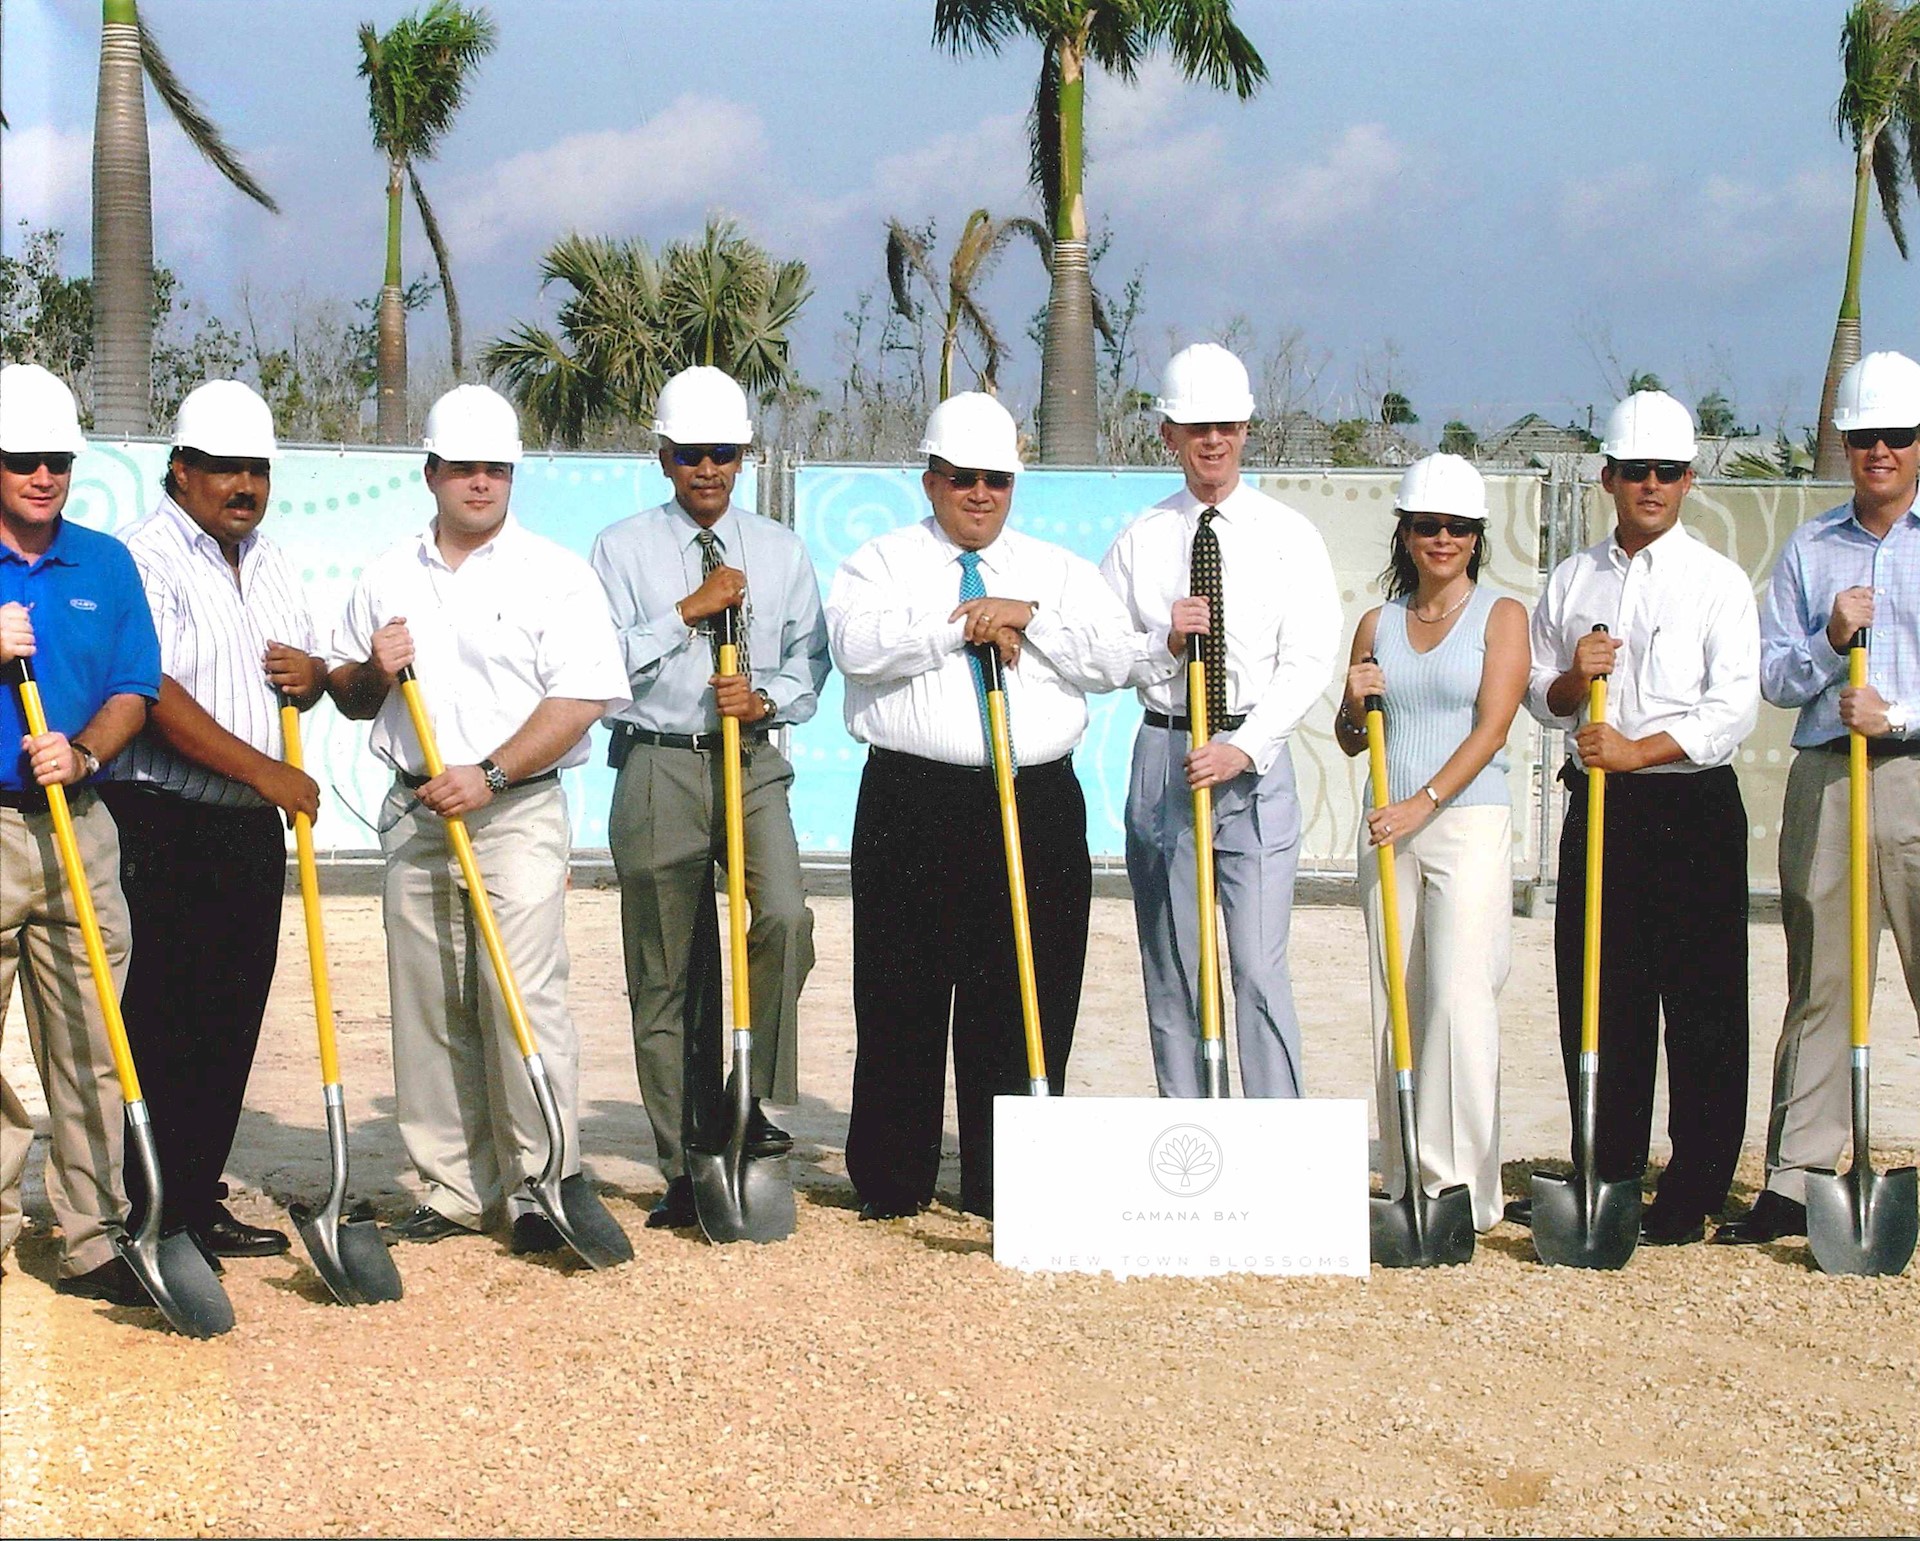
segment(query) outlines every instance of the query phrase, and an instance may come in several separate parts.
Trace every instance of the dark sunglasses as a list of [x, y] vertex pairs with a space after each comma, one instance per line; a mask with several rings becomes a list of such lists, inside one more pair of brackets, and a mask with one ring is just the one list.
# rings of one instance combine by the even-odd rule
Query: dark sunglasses
[[1423, 538], [1437, 537], [1443, 530], [1453, 538], [1462, 540], [1480, 535], [1484, 528], [1483, 522], [1467, 519], [1423, 515], [1402, 519], [1406, 529]]
[[987, 488], [994, 491], [1006, 491], [1014, 485], [1014, 474], [1002, 471], [979, 471], [968, 469], [952, 469], [941, 474], [955, 490], [964, 491], [970, 490], [983, 481]]
[[1662, 485], [1676, 484], [1690, 468], [1686, 462], [1638, 459], [1613, 461], [1616, 476], [1621, 480], [1630, 483], [1644, 482], [1653, 476]]
[[1889, 449], [1897, 451], [1910, 448], [1920, 434], [1920, 427], [1902, 427], [1898, 428], [1866, 428], [1847, 430], [1843, 435], [1848, 448], [1858, 451], [1869, 451], [1878, 443], [1884, 443]]
[[73, 452], [10, 452], [0, 456], [0, 461], [8, 472], [20, 476], [30, 476], [43, 464], [53, 475], [65, 475], [70, 471], [76, 457]]
[[733, 463], [740, 457], [741, 447], [736, 444], [714, 444], [710, 445], [675, 445], [670, 452], [673, 462], [679, 467], [692, 469], [708, 459], [716, 466], [723, 467]]

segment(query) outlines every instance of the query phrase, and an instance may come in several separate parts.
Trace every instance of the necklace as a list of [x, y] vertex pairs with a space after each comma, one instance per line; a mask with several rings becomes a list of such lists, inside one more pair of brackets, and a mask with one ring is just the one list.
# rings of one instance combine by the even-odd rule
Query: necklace
[[1438, 615], [1430, 617], [1420, 615], [1416, 609], [1409, 605], [1409, 614], [1416, 620], [1424, 624], [1438, 624], [1462, 608], [1475, 591], [1475, 585], [1470, 583], [1461, 598]]

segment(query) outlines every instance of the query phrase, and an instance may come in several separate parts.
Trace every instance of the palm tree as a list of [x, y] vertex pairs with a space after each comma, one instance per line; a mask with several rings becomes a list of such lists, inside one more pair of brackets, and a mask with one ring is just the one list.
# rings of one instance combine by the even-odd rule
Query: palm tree
[[667, 378], [684, 367], [702, 363], [722, 368], [763, 399], [790, 382], [789, 331], [809, 293], [807, 267], [800, 261], [777, 262], [728, 220], [710, 220], [699, 242], [669, 244], [657, 259], [642, 241], [570, 235], [554, 245], [542, 261], [542, 286], [562, 282], [573, 290], [557, 311], [558, 334], [525, 322], [484, 350], [482, 368], [501, 378], [538, 436], [576, 448], [598, 429], [650, 421], [654, 399]]
[[362, 56], [358, 74], [368, 82], [370, 122], [376, 147], [385, 155], [388, 165], [386, 266], [378, 313], [377, 438], [386, 443], [405, 439], [408, 425], [406, 323], [402, 281], [401, 240], [404, 190], [410, 187], [438, 267], [449, 327], [452, 368], [456, 377], [463, 373], [463, 343], [458, 304], [444, 240], [416, 171], [416, 162], [431, 159], [463, 104], [472, 71], [497, 43], [497, 28], [485, 9], [469, 10], [455, 0], [433, 0], [422, 12], [401, 19], [383, 36], [368, 22], [357, 29]]
[[145, 434], [150, 427], [154, 283], [151, 182], [145, 85], [149, 80], [190, 142], [238, 190], [273, 213], [278, 207], [248, 172], [204, 110], [185, 89], [138, 14], [135, 0], [104, 0], [93, 154], [92, 282], [94, 339], [92, 369], [95, 426], [108, 434]]
[[932, 229], [917, 231], [890, 218], [886, 246], [887, 273], [895, 311], [910, 322], [919, 320], [920, 310], [911, 293], [911, 279], [916, 276], [930, 289], [937, 306], [943, 307], [938, 400], [951, 396], [954, 356], [963, 349], [962, 333], [969, 334], [984, 356], [974, 370], [980, 390], [995, 394], [1006, 347], [980, 303], [978, 292], [1007, 243], [1016, 235], [1027, 237], [1045, 254], [1052, 244], [1045, 227], [1025, 216], [995, 221], [983, 207], [970, 213], [943, 276], [936, 271], [931, 252]]
[[1819, 408], [1815, 470], [1818, 479], [1846, 480], [1848, 472], [1840, 435], [1830, 424], [1839, 380], [1860, 355], [1860, 281], [1871, 185], [1877, 187], [1881, 210], [1902, 259], [1909, 256], [1901, 208], [1904, 187], [1910, 182], [1920, 189], [1920, 5], [1896, 6], [1888, 0], [1857, 0], [1844, 20], [1840, 48], [1844, 83], [1836, 105], [1836, 129], [1851, 142], [1855, 156], [1855, 185], [1846, 277]]
[[1053, 243], [1039, 422], [1042, 460], [1054, 463], [1091, 462], [1098, 450], [1092, 288], [1087, 253], [1088, 224], [1083, 194], [1085, 69], [1089, 61], [1130, 82], [1149, 53], [1166, 45], [1185, 76], [1247, 99], [1267, 77], [1265, 62], [1232, 20], [1232, 0], [935, 0], [934, 41], [958, 55], [978, 49], [995, 54], [1014, 36], [1028, 36], [1042, 44], [1042, 62], [1030, 119], [1030, 177], [1039, 191]]

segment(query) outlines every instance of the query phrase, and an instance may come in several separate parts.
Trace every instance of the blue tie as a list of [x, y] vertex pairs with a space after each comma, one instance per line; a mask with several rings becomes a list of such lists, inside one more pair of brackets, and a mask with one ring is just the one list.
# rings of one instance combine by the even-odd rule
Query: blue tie
[[[988, 693], [985, 669], [977, 653], [969, 646], [966, 655], [975, 688], [989, 769], [993, 763], [992, 736], [987, 699]], [[960, 553], [959, 561], [962, 569], [959, 597], [962, 602], [987, 597], [979, 570], [981, 557], [977, 551], [965, 550]], [[1009, 750], [1011, 762], [1011, 734], [1009, 725]]]

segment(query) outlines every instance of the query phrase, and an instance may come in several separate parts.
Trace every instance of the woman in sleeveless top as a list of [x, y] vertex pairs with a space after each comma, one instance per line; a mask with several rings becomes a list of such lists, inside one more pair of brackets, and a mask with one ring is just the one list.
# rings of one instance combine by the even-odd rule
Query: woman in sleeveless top
[[1393, 842], [1413, 1054], [1423, 1187], [1431, 1195], [1458, 1183], [1469, 1187], [1476, 1229], [1487, 1230], [1501, 1218], [1498, 995], [1508, 974], [1511, 931], [1511, 813], [1504, 742], [1529, 680], [1528, 618], [1522, 604], [1481, 589], [1476, 581], [1485, 557], [1485, 482], [1460, 457], [1437, 453], [1410, 466], [1400, 485], [1382, 605], [1366, 613], [1356, 629], [1335, 739], [1350, 758], [1366, 752], [1364, 699], [1374, 693], [1383, 699], [1391, 803], [1369, 809], [1361, 832], [1359, 870], [1371, 948], [1375, 1057], [1383, 1174], [1388, 1195], [1401, 1198], [1407, 1187], [1398, 1124], [1380, 932], [1379, 877], [1373, 847]]

